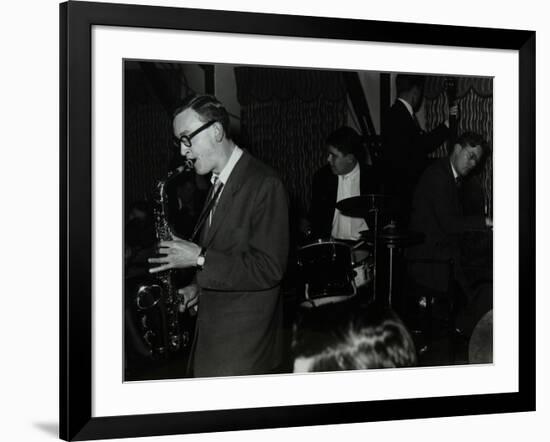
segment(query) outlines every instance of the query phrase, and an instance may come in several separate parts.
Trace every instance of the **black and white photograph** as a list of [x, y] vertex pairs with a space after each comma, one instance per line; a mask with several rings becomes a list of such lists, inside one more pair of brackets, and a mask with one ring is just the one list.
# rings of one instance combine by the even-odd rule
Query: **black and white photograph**
[[[270, 433], [276, 429], [323, 426], [321, 441], [330, 438], [332, 425], [369, 423], [380, 430], [368, 437], [379, 437], [413, 419], [395, 438], [430, 440], [427, 433], [437, 435], [437, 418], [483, 415], [484, 426], [493, 428], [498, 414], [536, 410], [535, 255], [542, 250], [535, 240], [535, 32], [528, 26], [498, 27], [498, 20], [461, 15], [454, 21], [399, 13], [391, 8], [389, 16], [324, 11], [262, 9], [258, 12], [187, 7], [70, 1], [59, 6], [59, 409], [59, 437], [69, 440], [135, 437], [258, 430]], [[460, 435], [449, 427], [443, 434]]]
[[4, 3], [2, 28], [2, 222], [2, 366], [1, 375], [2, 441], [98, 440], [160, 442], [343, 442], [376, 440], [417, 442], [514, 441], [544, 439], [550, 417], [550, 353], [545, 336], [550, 336], [550, 228], [550, 131], [545, 128], [550, 115], [550, 29], [543, 1], [525, 0], [513, 4], [465, 0], [455, 3], [427, 0], [360, 1], [144, 0], [31, 0]]
[[124, 382], [136, 381], [483, 364], [493, 363], [493, 78], [423, 72], [396, 72], [345, 70], [134, 59], [123, 60], [124, 318]]

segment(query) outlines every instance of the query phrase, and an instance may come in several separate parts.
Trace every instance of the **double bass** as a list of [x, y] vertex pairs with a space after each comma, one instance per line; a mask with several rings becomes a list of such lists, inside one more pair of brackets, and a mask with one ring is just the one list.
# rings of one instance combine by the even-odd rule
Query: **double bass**
[[449, 141], [449, 145], [454, 145], [454, 141], [456, 140], [458, 132], [458, 115], [450, 115], [450, 109], [457, 104], [457, 77], [447, 77], [445, 80], [445, 92], [447, 97], [449, 114], [449, 126], [450, 132]]

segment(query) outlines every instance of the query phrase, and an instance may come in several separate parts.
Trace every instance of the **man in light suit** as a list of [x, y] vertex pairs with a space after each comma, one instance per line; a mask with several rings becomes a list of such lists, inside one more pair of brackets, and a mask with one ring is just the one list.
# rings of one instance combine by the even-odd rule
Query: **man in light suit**
[[194, 377], [261, 374], [275, 372], [281, 363], [282, 351], [282, 303], [279, 286], [286, 268], [288, 251], [288, 207], [286, 190], [274, 171], [237, 146], [230, 137], [228, 112], [214, 96], [193, 97], [176, 110], [173, 122], [174, 134], [181, 146], [181, 154], [194, 161], [195, 172], [201, 175], [212, 173], [213, 190], [207, 198], [202, 216], [203, 223], [198, 243], [178, 239], [160, 243], [160, 253], [165, 256], [148, 260], [159, 265], [150, 271], [156, 272], [174, 268], [197, 268], [196, 283], [181, 290], [187, 308], [198, 306], [192, 368]]

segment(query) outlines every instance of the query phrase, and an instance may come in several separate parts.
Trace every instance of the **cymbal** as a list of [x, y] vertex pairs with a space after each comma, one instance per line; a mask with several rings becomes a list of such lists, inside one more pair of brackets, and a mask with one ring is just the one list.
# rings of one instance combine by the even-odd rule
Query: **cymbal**
[[370, 210], [383, 207], [390, 197], [388, 195], [380, 194], [366, 194], [344, 199], [340, 201], [335, 206], [345, 215], [353, 217], [364, 217]]
[[[376, 236], [377, 240], [389, 246], [400, 247], [405, 247], [417, 244], [423, 241], [425, 236], [423, 233], [406, 230], [399, 230], [392, 224], [380, 230]], [[373, 241], [374, 237], [374, 230], [368, 230], [360, 232], [362, 237], [369, 241]]]

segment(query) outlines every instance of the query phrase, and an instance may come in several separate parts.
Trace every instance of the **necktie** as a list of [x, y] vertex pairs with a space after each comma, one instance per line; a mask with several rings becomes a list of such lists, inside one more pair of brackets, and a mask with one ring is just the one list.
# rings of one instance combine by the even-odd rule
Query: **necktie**
[[[203, 243], [206, 237], [206, 233], [211, 223], [211, 215], [219, 198], [220, 193], [223, 188], [223, 183], [218, 179], [215, 175], [213, 178], [213, 183], [208, 194], [202, 211], [196, 224], [192, 235], [190, 240], [194, 241], [197, 235], [202, 228], [201, 236], [201, 243]], [[207, 224], [205, 221], [208, 219]]]
[[212, 206], [209, 213], [209, 218], [208, 227], [210, 227], [212, 222], [213, 215], [216, 208], [219, 197], [219, 193], [221, 192], [221, 188], [223, 184], [219, 179], [218, 177], [214, 175], [213, 178], [213, 182], [212, 186], [213, 192], [212, 197], [213, 203], [212, 201]]

